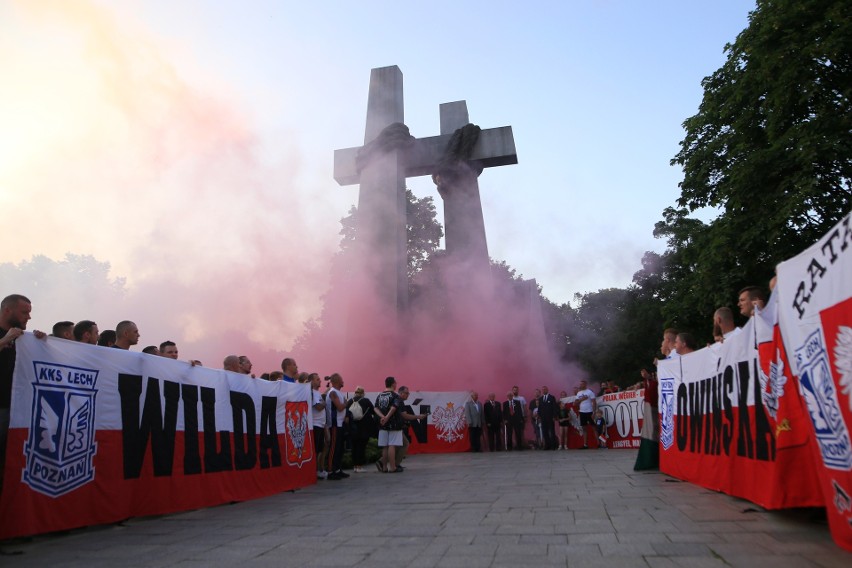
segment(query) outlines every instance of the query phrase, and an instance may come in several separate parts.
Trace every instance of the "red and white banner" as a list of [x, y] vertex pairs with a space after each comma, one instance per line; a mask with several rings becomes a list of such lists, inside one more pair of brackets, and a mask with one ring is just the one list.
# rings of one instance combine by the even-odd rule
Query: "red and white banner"
[[11, 417], [0, 507], [0, 539], [118, 521], [135, 516], [159, 514], [255, 498], [316, 483], [311, 434], [310, 385], [254, 380], [245, 376], [145, 354], [76, 343], [52, 337], [40, 341], [28, 333], [16, 340], [17, 354], [12, 394]]
[[815, 469], [810, 465], [813, 456], [806, 444], [786, 444], [782, 447], [778, 442], [779, 424], [776, 420], [778, 400], [770, 401], [769, 379], [759, 366], [755, 317], [738, 334], [729, 336], [724, 342], [677, 358], [660, 361], [658, 365], [660, 392], [660, 468], [664, 473], [716, 490], [747, 499], [770, 509], [824, 505], [816, 485]]
[[[644, 417], [644, 389], [638, 390], [628, 390], [596, 397], [597, 408], [602, 410], [606, 424], [606, 447], [612, 449], [637, 449], [641, 441], [641, 433]], [[582, 448], [586, 439], [593, 448], [598, 446], [597, 434], [593, 437], [591, 431], [593, 427], [587, 426], [589, 431], [584, 435], [574, 401], [575, 397], [571, 396], [561, 400], [573, 409], [569, 415], [571, 425], [568, 432], [568, 448], [573, 449]]]
[[832, 537], [842, 547], [852, 551], [852, 396], [852, 245], [852, 221], [848, 215], [815, 244], [796, 257], [777, 266], [776, 288], [779, 324], [790, 372], [794, 378], [812, 433], [811, 449], [813, 458], [819, 465], [819, 485], [825, 500]]
[[603, 410], [607, 426], [607, 447], [617, 449], [638, 449], [641, 441], [641, 433], [644, 417], [644, 389], [639, 390], [630, 390], [607, 394], [597, 398], [598, 408]]
[[[427, 414], [426, 418], [409, 422], [411, 441], [408, 454], [451, 453], [462, 452], [470, 450], [469, 432], [464, 417], [464, 404], [470, 399], [469, 392], [436, 392], [410, 391], [409, 397], [405, 404], [411, 406], [414, 414]], [[365, 393], [366, 397], [374, 404], [378, 393]]]

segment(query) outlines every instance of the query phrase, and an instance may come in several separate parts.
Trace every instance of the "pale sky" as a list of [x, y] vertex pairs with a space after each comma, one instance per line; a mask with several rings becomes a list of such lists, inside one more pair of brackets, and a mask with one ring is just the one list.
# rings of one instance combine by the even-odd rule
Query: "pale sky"
[[[723, 46], [744, 29], [754, 1], [567, 1], [299, 2], [187, 0], [19, 2], [0, 0], [0, 204], [5, 218], [0, 263], [18, 263], [40, 253], [59, 260], [67, 252], [92, 255], [111, 264], [113, 277], [124, 277], [138, 307], [167, 295], [175, 296], [147, 314], [157, 342], [167, 336], [202, 342], [209, 326], [223, 327], [221, 309], [258, 344], [287, 349], [306, 318], [317, 314], [331, 254], [337, 249], [339, 220], [357, 200], [357, 186], [339, 187], [333, 179], [333, 150], [362, 144], [370, 68], [397, 65], [404, 74], [406, 123], [415, 137], [437, 135], [439, 103], [466, 99], [471, 121], [485, 128], [512, 125], [519, 164], [484, 171], [480, 183], [490, 254], [540, 283], [546, 296], [559, 303], [572, 300], [574, 293], [629, 285], [645, 250], [663, 251], [663, 243], [652, 238], [653, 225], [678, 196], [682, 172], [668, 164], [683, 137], [682, 122], [697, 111], [702, 96], [701, 80], [724, 63]], [[82, 319], [91, 307], [66, 305], [67, 313], [43, 313], [42, 329], [58, 319]], [[428, 177], [408, 180], [417, 196], [433, 195], [442, 220], [441, 200]], [[238, 290], [255, 300], [244, 310], [229, 297]]]

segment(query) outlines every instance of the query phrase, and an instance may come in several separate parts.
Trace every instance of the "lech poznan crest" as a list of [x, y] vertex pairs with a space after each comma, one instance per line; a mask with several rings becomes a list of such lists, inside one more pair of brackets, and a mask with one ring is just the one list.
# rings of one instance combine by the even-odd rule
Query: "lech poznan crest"
[[35, 377], [33, 403], [28, 440], [25, 446], [26, 464], [21, 480], [35, 491], [51, 497], [58, 497], [74, 490], [91, 481], [94, 477], [93, 457], [97, 451], [94, 437], [96, 382], [99, 371], [44, 362], [34, 361]]
[[664, 450], [670, 449], [674, 443], [674, 401], [675, 397], [674, 388], [674, 378], [663, 378], [659, 380], [660, 396], [660, 412], [661, 432], [660, 439]]
[[833, 382], [828, 357], [820, 331], [816, 329], [794, 353], [799, 367], [799, 380], [803, 396], [806, 402], [824, 464], [829, 468], [846, 471], [852, 469], [852, 445], [838, 402], [837, 391]]
[[285, 404], [285, 425], [286, 459], [288, 464], [301, 468], [303, 464], [311, 460], [313, 456], [313, 446], [310, 442], [310, 438], [308, 434], [308, 405], [306, 401], [295, 402], [290, 401]]

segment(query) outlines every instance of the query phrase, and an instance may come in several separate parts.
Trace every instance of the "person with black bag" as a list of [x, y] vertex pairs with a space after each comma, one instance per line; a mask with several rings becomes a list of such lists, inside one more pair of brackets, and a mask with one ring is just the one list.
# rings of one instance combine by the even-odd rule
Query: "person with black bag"
[[364, 396], [365, 392], [363, 387], [359, 386], [355, 389], [354, 397], [347, 402], [347, 408], [350, 414], [353, 427], [350, 429], [352, 449], [352, 456], [355, 474], [363, 472], [366, 461], [366, 449], [369, 439], [376, 436], [377, 432], [375, 417], [373, 410], [373, 404]]

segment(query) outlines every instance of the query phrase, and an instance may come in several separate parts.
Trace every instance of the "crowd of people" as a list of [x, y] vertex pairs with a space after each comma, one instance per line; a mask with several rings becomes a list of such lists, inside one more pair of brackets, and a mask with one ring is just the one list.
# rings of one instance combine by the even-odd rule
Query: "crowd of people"
[[[407, 386], [398, 386], [393, 376], [385, 379], [385, 389], [373, 402], [366, 398], [363, 387], [357, 387], [352, 398], [347, 399], [343, 393], [344, 380], [338, 373], [325, 378], [325, 389], [321, 392], [323, 378], [317, 373], [300, 372], [295, 359], [287, 357], [282, 361], [281, 369], [255, 376], [250, 358], [244, 355], [230, 354], [223, 358], [222, 369], [264, 380], [311, 384], [313, 394], [311, 403], [318, 479], [341, 480], [350, 476], [342, 470], [344, 447], [350, 447], [354, 473], [366, 471], [367, 447], [371, 439], [376, 439], [382, 456], [374, 463], [379, 472], [401, 473], [411, 438], [410, 426], [413, 421], [426, 419], [426, 414], [416, 413], [407, 402], [410, 392]], [[583, 380], [574, 390], [572, 400], [564, 390], [557, 399], [545, 386], [536, 390], [529, 403], [514, 386], [503, 402], [497, 402], [494, 392], [489, 394], [489, 400], [483, 405], [475, 392], [465, 406], [465, 417], [470, 432], [471, 451], [481, 451], [484, 438], [490, 451], [537, 449], [550, 450], [567, 449], [570, 428], [583, 432], [584, 448], [605, 445], [605, 426], [600, 412], [596, 412], [596, 397], [618, 387], [603, 384], [597, 396]], [[27, 297], [13, 293], [0, 302], [0, 453], [4, 455], [10, 416], [11, 393], [15, 356], [14, 340], [23, 333], [31, 316], [32, 304]], [[110, 348], [128, 350], [139, 344], [141, 336], [138, 326], [131, 320], [120, 321], [114, 329], [100, 330], [96, 321], [84, 320], [79, 322], [60, 321], [53, 326], [50, 335], [68, 340]], [[165, 340], [159, 344], [143, 347], [142, 352], [152, 356], [179, 359], [179, 351], [175, 341]], [[535, 436], [529, 442], [524, 438], [529, 423]], [[33, 335], [42, 339], [49, 336], [37, 329]], [[201, 361], [189, 359], [191, 365], [202, 365]]]
[[[345, 440], [349, 441], [355, 473], [365, 472], [367, 444], [372, 437], [377, 439], [382, 456], [375, 463], [378, 471], [392, 473], [404, 472], [403, 461], [410, 442], [410, 422], [426, 418], [406, 403], [410, 392], [407, 386], [398, 387], [393, 376], [385, 379], [385, 390], [372, 402], [364, 397], [364, 388], [357, 386], [352, 399], [346, 399], [342, 393], [343, 379], [338, 373], [326, 378], [326, 392], [319, 392], [323, 379], [316, 373], [300, 373], [294, 358], [284, 358], [280, 370], [262, 373], [258, 379], [311, 384], [313, 393], [312, 406], [317, 463], [317, 475], [320, 479], [339, 480], [349, 477], [342, 467]], [[602, 413], [597, 407], [598, 397], [620, 390], [618, 385], [603, 380], [596, 394], [583, 379], [570, 395], [564, 390], [556, 398], [545, 385], [537, 389], [529, 402], [513, 387], [501, 403], [493, 392], [481, 403], [477, 392], [473, 392], [464, 409], [471, 451], [481, 452], [484, 440], [490, 452], [530, 449], [566, 450], [571, 427], [582, 434], [582, 449], [606, 446], [607, 432]], [[0, 301], [0, 460], [4, 456], [10, 417], [11, 392], [15, 360], [14, 340], [22, 335], [31, 317], [32, 302], [24, 295], [12, 294]], [[51, 335], [73, 341], [126, 350], [139, 343], [140, 333], [136, 324], [128, 320], [120, 321], [113, 330], [100, 331], [96, 322], [85, 320], [78, 322], [60, 321], [53, 326]], [[659, 419], [657, 413], [657, 387], [654, 367], [641, 369], [642, 380], [627, 389], [645, 388], [645, 415], [637, 469], [657, 466], [658, 458]], [[683, 356], [697, 349], [697, 342], [691, 333], [667, 327], [662, 336], [661, 351], [664, 358]], [[717, 345], [741, 331], [735, 324], [733, 310], [721, 306], [713, 315], [713, 333]], [[760, 287], [748, 286], [740, 291], [737, 303], [742, 316], [751, 317], [756, 309], [765, 307], [766, 296]], [[222, 369], [254, 377], [251, 360], [245, 355], [229, 354], [223, 360]], [[172, 340], [141, 349], [146, 354], [175, 359], [179, 357], [178, 347]], [[532, 425], [533, 439], [525, 440], [526, 424]], [[48, 335], [36, 329], [34, 336], [43, 339]], [[654, 455], [645, 456], [643, 450], [646, 445]], [[201, 365], [200, 361], [191, 359], [191, 365]], [[4, 470], [0, 466], [0, 488]]]
[[[641, 373], [643, 381], [633, 386], [645, 388], [644, 399], [643, 426], [640, 435], [640, 448], [634, 470], [655, 469], [659, 467], [659, 425], [658, 402], [658, 383], [655, 369], [657, 360], [652, 367], [642, 369]], [[668, 328], [664, 330], [660, 348], [663, 358], [668, 359], [684, 356], [698, 349], [698, 345], [692, 333], [672, 328]], [[733, 311], [728, 307], [722, 306], [714, 312], [712, 320], [714, 342], [706, 346], [712, 349], [717, 349], [728, 339], [741, 333], [741, 328], [736, 326]], [[737, 304], [741, 317], [750, 318], [766, 306], [767, 296], [763, 289], [758, 286], [750, 285], [739, 290]], [[769, 286], [770, 290], [774, 287], [774, 277]]]
[[[582, 450], [591, 447], [606, 447], [606, 430], [602, 412], [597, 407], [597, 399], [603, 392], [597, 394], [587, 386], [587, 381], [582, 380], [569, 398], [567, 391], [561, 391], [558, 398], [551, 393], [546, 385], [536, 389], [530, 401], [520, 394], [518, 386], [513, 386], [502, 403], [496, 399], [496, 394], [492, 392], [485, 403], [480, 402], [478, 392], [472, 392], [464, 410], [470, 443], [470, 452], [482, 452], [482, 439], [486, 441], [488, 450], [492, 452], [530, 449], [551, 450], [567, 450], [569, 435], [572, 428], [581, 433], [583, 440]], [[528, 442], [525, 438], [528, 423], [532, 426], [533, 436]]]

